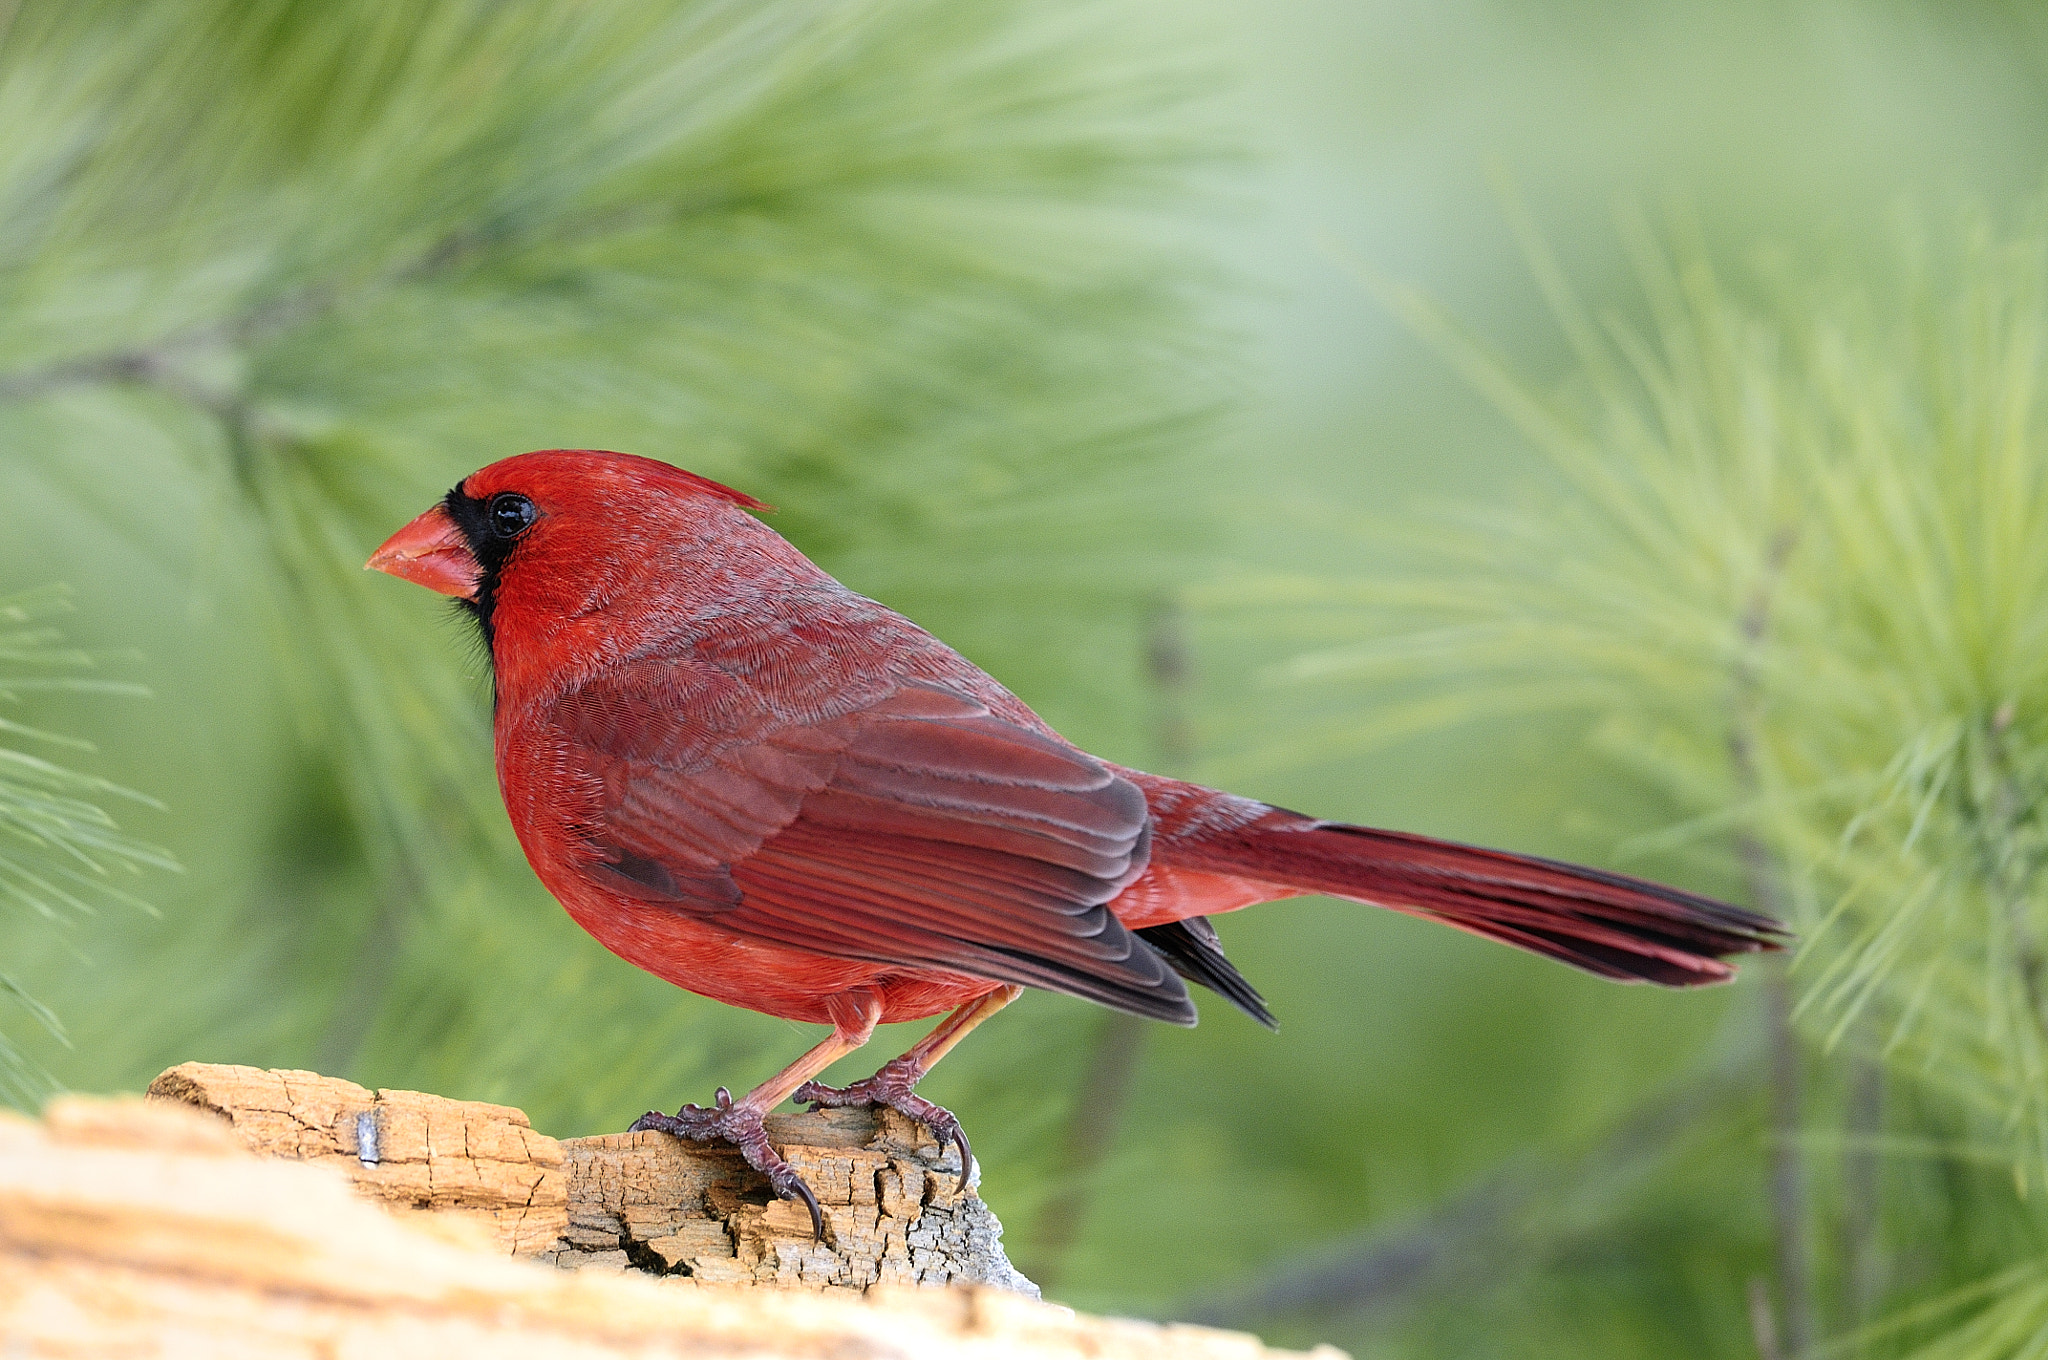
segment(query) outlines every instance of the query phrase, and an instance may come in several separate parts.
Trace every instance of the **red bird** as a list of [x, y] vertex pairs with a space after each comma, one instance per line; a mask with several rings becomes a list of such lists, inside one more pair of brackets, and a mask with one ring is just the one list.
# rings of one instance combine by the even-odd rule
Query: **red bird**
[[[1182, 1026], [1197, 1022], [1184, 980], [1207, 986], [1268, 1027], [1273, 1016], [1223, 954], [1208, 916], [1298, 894], [1328, 894], [1428, 917], [1612, 978], [1690, 987], [1732, 977], [1720, 956], [1781, 947], [1775, 921], [1705, 898], [1614, 873], [1323, 820], [1094, 758], [1064, 740], [991, 676], [900, 615], [843, 587], [755, 517], [760, 501], [662, 462], [610, 452], [554, 450], [515, 456], [475, 472], [379, 548], [367, 565], [456, 597], [479, 623], [494, 667], [497, 772], [511, 822], [537, 875], [581, 926], [623, 959], [697, 994], [791, 1020], [832, 1025], [832, 1035], [736, 1102], [721, 1088], [714, 1107], [648, 1114], [633, 1126], [735, 1144], [781, 1195], [802, 1197], [822, 1231], [816, 1198], [766, 1141], [762, 1117], [783, 1100], [892, 1106], [961, 1148], [963, 1181], [972, 1157], [955, 1117], [915, 1094], [916, 1083], [968, 1032], [1033, 985]], [[869, 1079], [835, 1090], [813, 1079], [884, 1024], [945, 1013], [949, 1018]]]

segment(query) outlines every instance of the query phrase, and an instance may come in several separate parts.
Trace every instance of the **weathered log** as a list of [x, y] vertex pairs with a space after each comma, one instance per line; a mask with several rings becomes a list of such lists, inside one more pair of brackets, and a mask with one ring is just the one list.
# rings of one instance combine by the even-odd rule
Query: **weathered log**
[[[250, 1157], [244, 1148], [257, 1114], [233, 1126], [170, 1101], [55, 1101], [40, 1123], [0, 1112], [0, 1337], [10, 1358], [192, 1356], [278, 1360], [397, 1360], [454, 1355], [665, 1359], [706, 1354], [779, 1360], [856, 1356], [887, 1360], [957, 1356], [967, 1360], [1257, 1360], [1270, 1354], [1248, 1335], [1089, 1318], [1009, 1292], [981, 1287], [875, 1290], [865, 1297], [824, 1289], [735, 1289], [686, 1277], [644, 1278], [599, 1271], [563, 1272], [501, 1254], [500, 1219], [481, 1220], [473, 1186], [453, 1195], [454, 1211], [387, 1213], [365, 1200], [393, 1201], [360, 1177], [345, 1176], [324, 1147], [317, 1100], [268, 1112], [289, 1117], [267, 1125], [281, 1140], [299, 1115], [312, 1115], [291, 1139], [313, 1162]], [[434, 1201], [441, 1130], [471, 1127], [428, 1116], [427, 1201]]]
[[345, 1171], [363, 1193], [395, 1210], [429, 1211], [487, 1226], [502, 1251], [529, 1256], [554, 1250], [569, 1225], [569, 1179], [562, 1144], [531, 1129], [523, 1112], [509, 1107], [396, 1090], [371, 1091], [356, 1084], [310, 1072], [188, 1062], [163, 1072], [149, 1087], [149, 1098], [188, 1105], [225, 1118], [242, 1147], [258, 1155], [314, 1162]]
[[765, 1179], [729, 1148], [693, 1145], [657, 1132], [556, 1140], [533, 1131], [518, 1109], [404, 1091], [375, 1091], [315, 1073], [190, 1063], [166, 1071], [150, 1086], [151, 1097], [193, 1106], [223, 1117], [251, 1152], [327, 1164], [347, 1173], [365, 1193], [392, 1208], [485, 1224], [501, 1250], [571, 1268], [627, 1269], [727, 1283], [775, 1283], [862, 1290], [878, 1285], [981, 1282], [1036, 1295], [1036, 1288], [1012, 1269], [1000, 1245], [1001, 1225], [971, 1186], [960, 1190], [958, 1151], [892, 1111], [840, 1110], [770, 1116], [769, 1139], [815, 1189], [826, 1217], [825, 1240], [816, 1242], [804, 1207], [772, 1197]]

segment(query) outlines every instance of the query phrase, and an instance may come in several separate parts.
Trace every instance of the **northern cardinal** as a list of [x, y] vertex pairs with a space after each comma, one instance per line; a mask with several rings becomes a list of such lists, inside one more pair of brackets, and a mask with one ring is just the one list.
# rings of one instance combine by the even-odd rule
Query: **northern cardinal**
[[[623, 959], [691, 992], [775, 1016], [832, 1026], [832, 1035], [736, 1102], [721, 1088], [712, 1107], [648, 1113], [632, 1127], [735, 1144], [782, 1196], [803, 1198], [822, 1234], [817, 1198], [765, 1140], [763, 1115], [782, 1101], [890, 1105], [960, 1147], [964, 1183], [972, 1153], [955, 1117], [914, 1093], [918, 1080], [972, 1029], [1033, 985], [1182, 1026], [1197, 1022], [1184, 980], [1207, 986], [1268, 1027], [1273, 1015], [1224, 955], [1208, 916], [1309, 892], [1391, 907], [1539, 953], [1605, 977], [1690, 987], [1732, 977], [1721, 956], [1781, 947], [1785, 937], [1775, 921], [1701, 896], [1594, 869], [1318, 819], [1239, 796], [1118, 766], [1075, 749], [988, 674], [900, 615], [841, 586], [751, 513], [768, 508], [747, 495], [658, 461], [605, 451], [551, 450], [512, 457], [475, 472], [381, 546], [366, 565], [455, 597], [480, 625], [494, 669], [496, 766], [508, 814], [535, 873], [581, 926]], [[839, 1090], [813, 1079], [884, 1024], [945, 1013], [949, 1018], [871, 1077]]]

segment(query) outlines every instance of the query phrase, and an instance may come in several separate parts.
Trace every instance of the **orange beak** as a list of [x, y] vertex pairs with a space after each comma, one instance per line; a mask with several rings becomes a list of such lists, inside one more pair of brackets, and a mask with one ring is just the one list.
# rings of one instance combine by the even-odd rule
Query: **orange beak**
[[473, 600], [482, 571], [459, 529], [441, 505], [433, 506], [392, 535], [370, 558], [365, 566], [427, 587], [432, 590], [464, 600]]

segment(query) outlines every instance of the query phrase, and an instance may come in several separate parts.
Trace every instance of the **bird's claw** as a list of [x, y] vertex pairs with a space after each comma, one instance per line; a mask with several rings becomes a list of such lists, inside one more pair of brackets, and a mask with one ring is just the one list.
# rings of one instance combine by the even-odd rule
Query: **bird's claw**
[[798, 1103], [808, 1103], [814, 1111], [825, 1107], [887, 1106], [928, 1129], [943, 1147], [949, 1143], [958, 1147], [961, 1162], [959, 1191], [967, 1190], [974, 1163], [970, 1143], [958, 1119], [948, 1110], [916, 1094], [914, 1088], [924, 1071], [900, 1059], [892, 1060], [872, 1076], [842, 1088], [832, 1088], [813, 1080], [796, 1089], [791, 1098]]
[[824, 1217], [817, 1196], [794, 1168], [768, 1143], [761, 1113], [746, 1105], [734, 1103], [727, 1087], [717, 1090], [712, 1109], [687, 1103], [673, 1115], [650, 1111], [634, 1122], [628, 1132], [659, 1131], [693, 1142], [724, 1141], [736, 1147], [748, 1163], [767, 1178], [772, 1190], [780, 1198], [802, 1200], [809, 1212], [815, 1242], [824, 1241]]

